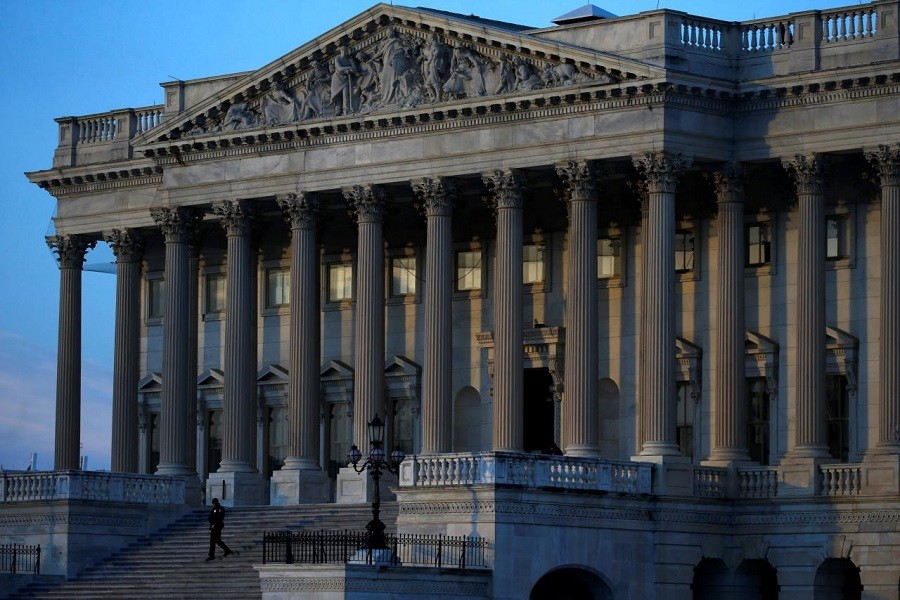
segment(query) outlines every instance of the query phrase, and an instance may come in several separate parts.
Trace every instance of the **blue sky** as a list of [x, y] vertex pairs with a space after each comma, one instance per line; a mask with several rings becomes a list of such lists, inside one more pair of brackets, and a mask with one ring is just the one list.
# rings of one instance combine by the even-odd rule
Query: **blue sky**
[[[254, 70], [372, 6], [375, 2], [352, 0], [324, 2], [273, 0], [238, 1], [156, 0], [151, 2], [34, 0], [5, 0], [0, 7], [0, 89], [8, 105], [0, 154], [0, 204], [5, 222], [0, 240], [0, 410], [0, 464], [9, 469], [26, 467], [30, 451], [38, 452], [38, 468], [52, 469], [59, 272], [45, 242], [54, 208], [54, 198], [25, 179], [23, 172], [50, 168], [58, 130], [53, 118], [163, 103], [159, 82]], [[109, 467], [115, 277], [106, 273], [84, 272], [83, 337], [82, 444], [91, 469]], [[744, 20], [854, 4], [845, 0], [762, 0], [755, 2], [723, 2], [719, 0], [612, 0], [595, 4], [619, 16], [662, 7], [725, 20]], [[583, 5], [582, 0], [490, 0], [421, 0], [396, 4], [417, 5], [537, 26], [549, 26], [552, 19]], [[112, 260], [104, 243], [87, 262]]]

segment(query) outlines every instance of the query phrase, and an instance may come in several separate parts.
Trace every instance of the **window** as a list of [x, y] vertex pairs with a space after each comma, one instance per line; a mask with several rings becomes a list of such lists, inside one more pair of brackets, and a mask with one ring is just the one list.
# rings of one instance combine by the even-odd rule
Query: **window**
[[149, 413], [149, 461], [147, 473], [154, 474], [159, 465], [160, 459], [160, 413]]
[[282, 468], [288, 453], [288, 435], [287, 410], [285, 406], [268, 407], [268, 456], [267, 473], [270, 477], [274, 471]]
[[147, 315], [148, 319], [162, 319], [164, 312], [164, 281], [161, 277], [148, 280], [148, 311]]
[[772, 259], [771, 252], [771, 236], [770, 225], [767, 223], [755, 223], [747, 226], [746, 233], [746, 256], [745, 265], [751, 267], [766, 265], [770, 264]]
[[410, 455], [414, 454], [414, 425], [415, 421], [414, 412], [415, 408], [414, 403], [411, 399], [399, 399], [394, 403], [393, 422], [393, 442], [391, 449], [398, 446], [403, 450], [405, 454]]
[[826, 258], [829, 260], [838, 260], [850, 257], [850, 219], [845, 215], [831, 215], [826, 218]]
[[352, 445], [352, 421], [350, 417], [350, 404], [345, 402], [326, 404], [328, 421], [329, 454], [328, 467], [330, 477], [335, 479], [340, 468], [348, 465], [347, 453]]
[[693, 230], [678, 230], [675, 234], [675, 270], [679, 273], [689, 272], [694, 270], [695, 256], [695, 240]]
[[226, 300], [226, 289], [225, 291], [226, 280], [225, 275], [221, 273], [215, 273], [206, 275], [206, 297], [205, 314], [224, 312]]
[[465, 250], [456, 252], [456, 291], [469, 291], [480, 290], [482, 286], [482, 252], [479, 250]]
[[691, 396], [691, 386], [689, 382], [676, 382], [676, 442], [679, 448], [680, 454], [693, 460], [694, 414], [694, 402]]
[[209, 410], [207, 413], [207, 466], [207, 473], [213, 473], [218, 470], [222, 457], [222, 422], [223, 410]]
[[390, 297], [397, 298], [407, 296], [415, 296], [416, 292], [416, 260], [414, 256], [398, 256], [390, 259], [391, 276], [390, 283]]
[[544, 281], [544, 270], [545, 247], [541, 244], [528, 244], [523, 247], [523, 284], [530, 284], [540, 283]]
[[847, 463], [849, 459], [849, 430], [850, 426], [849, 417], [849, 397], [847, 379], [845, 375], [828, 375], [826, 379], [826, 425], [828, 446], [831, 457]]
[[328, 265], [328, 302], [335, 302], [348, 301], [352, 299], [352, 265], [348, 262], [342, 263], [332, 263]]
[[769, 429], [770, 417], [769, 412], [770, 400], [765, 377], [753, 377], [747, 379], [747, 405], [748, 409], [747, 426], [747, 437], [748, 449], [751, 460], [762, 465], [770, 465], [770, 442]]
[[618, 238], [606, 237], [600, 237], [597, 241], [597, 269], [598, 279], [610, 279], [621, 275], [621, 243]]
[[266, 308], [278, 308], [288, 306], [290, 302], [290, 271], [285, 268], [271, 268], [266, 270], [266, 289], [265, 304]]

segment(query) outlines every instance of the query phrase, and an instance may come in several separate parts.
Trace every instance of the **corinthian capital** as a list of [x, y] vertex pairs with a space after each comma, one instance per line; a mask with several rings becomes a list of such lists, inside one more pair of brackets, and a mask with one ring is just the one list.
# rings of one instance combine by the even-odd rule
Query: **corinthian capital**
[[663, 151], [658, 151], [632, 157], [632, 163], [641, 173], [646, 180], [648, 193], [675, 193], [678, 181], [685, 171], [692, 163], [692, 158], [679, 153]]
[[456, 190], [452, 180], [442, 177], [435, 178], [424, 178], [411, 181], [411, 186], [414, 192], [423, 203], [426, 217], [452, 216], [454, 199]]
[[730, 203], [742, 203], [744, 199], [744, 186], [746, 179], [746, 170], [742, 164], [738, 162], [727, 162], [718, 170], [712, 173], [711, 177], [715, 186], [717, 201], [718, 204]]
[[520, 171], [513, 169], [499, 169], [482, 173], [483, 182], [491, 192], [490, 202], [495, 209], [521, 209], [523, 205], [524, 177]]
[[283, 211], [285, 219], [292, 229], [310, 229], [315, 227], [318, 220], [320, 205], [318, 199], [311, 193], [300, 191], [300, 192], [277, 196], [276, 201], [278, 205]]
[[162, 232], [167, 243], [189, 243], [196, 233], [201, 216], [197, 210], [185, 207], [164, 207], [151, 210], [151, 216]]
[[218, 218], [227, 235], [241, 236], [250, 235], [252, 228], [252, 208], [250, 202], [245, 200], [231, 199], [222, 201], [213, 204], [212, 208], [213, 212]]
[[358, 185], [346, 187], [342, 189], [343, 196], [349, 203], [353, 216], [358, 223], [370, 222], [374, 223], [383, 222], [384, 218], [385, 206], [384, 192], [382, 188], [376, 185], [366, 184], [368, 185]]
[[556, 172], [568, 190], [567, 199], [571, 201], [595, 201], [597, 197], [598, 186], [596, 165], [589, 161], [576, 161], [572, 160], [555, 165]]
[[57, 257], [59, 268], [81, 268], [84, 262], [86, 252], [95, 246], [96, 241], [89, 236], [79, 235], [66, 235], [62, 236], [50, 236], [45, 239], [51, 250]]
[[118, 263], [127, 263], [138, 262], [141, 257], [143, 249], [143, 239], [140, 233], [133, 229], [114, 229], [103, 233], [103, 237], [116, 257]]
[[808, 155], [796, 155], [790, 158], [782, 158], [782, 165], [788, 172], [794, 181], [797, 195], [820, 195], [824, 193], [824, 184], [828, 161], [826, 155], [815, 153]]
[[896, 186], [900, 185], [900, 142], [893, 147], [886, 145], [880, 145], [874, 150], [865, 151], [865, 157], [875, 168], [878, 174], [882, 186]]

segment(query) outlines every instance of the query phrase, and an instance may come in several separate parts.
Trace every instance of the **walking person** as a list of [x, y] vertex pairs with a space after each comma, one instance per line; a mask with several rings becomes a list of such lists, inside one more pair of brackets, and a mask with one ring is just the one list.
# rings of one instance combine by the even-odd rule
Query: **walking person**
[[233, 553], [228, 546], [222, 541], [221, 537], [222, 529], [224, 528], [225, 510], [220, 504], [218, 498], [212, 499], [212, 508], [208, 517], [209, 523], [210, 537], [209, 552], [206, 561], [211, 561], [215, 559], [215, 549], [216, 545], [220, 546], [224, 551], [223, 558], [228, 556]]

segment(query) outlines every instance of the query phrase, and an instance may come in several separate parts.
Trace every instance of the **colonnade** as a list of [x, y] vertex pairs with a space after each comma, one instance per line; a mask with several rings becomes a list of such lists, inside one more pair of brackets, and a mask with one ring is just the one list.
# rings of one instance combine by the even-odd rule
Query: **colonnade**
[[[676, 186], [692, 160], [676, 153], [655, 152], [633, 157], [647, 200], [643, 239], [640, 409], [641, 423], [640, 458], [675, 456], [675, 332], [674, 209]], [[569, 217], [566, 292], [565, 396], [563, 402], [563, 449], [571, 456], [596, 456], [598, 324], [596, 244], [600, 189], [594, 163], [572, 160], [555, 167], [566, 188]], [[744, 168], [728, 163], [713, 172], [718, 210], [718, 311], [714, 323], [718, 370], [713, 398], [712, 463], [746, 462], [743, 285], [744, 233]], [[796, 433], [790, 453], [799, 457], [820, 457], [827, 453], [822, 397], [824, 392], [824, 160], [820, 154], [787, 158], [783, 165], [794, 178], [799, 207], [797, 350]], [[514, 452], [523, 450], [523, 314], [522, 275], [524, 176], [519, 170], [503, 169], [481, 174], [496, 215], [496, 269], [494, 311], [493, 449]], [[319, 261], [316, 233], [319, 206], [314, 193], [300, 192], [276, 198], [291, 228], [289, 451], [283, 470], [313, 470], [318, 467]], [[190, 367], [190, 238], [200, 215], [189, 207], [153, 210], [153, 218], [165, 237], [165, 299], [163, 329], [163, 378], [159, 474], [193, 475], [191, 448], [194, 400]], [[453, 183], [444, 177], [410, 182], [424, 206], [427, 231], [424, 280], [425, 334], [422, 411], [422, 453], [451, 452], [451, 344]], [[225, 426], [222, 471], [253, 472], [253, 429], [255, 419], [253, 273], [250, 245], [251, 203], [230, 199], [212, 206], [228, 235], [225, 341]], [[362, 449], [368, 446], [367, 419], [383, 408], [384, 322], [384, 190], [373, 184], [342, 189], [358, 226], [355, 339], [354, 440]], [[881, 178], [881, 311], [880, 450], [900, 455], [900, 264], [900, 248], [894, 234], [900, 230], [899, 149], [882, 146], [866, 154]], [[104, 234], [117, 256], [116, 360], [114, 373], [112, 469], [136, 471], [136, 410], [140, 236], [135, 230], [120, 230]], [[91, 238], [72, 235], [48, 239], [58, 256], [61, 275], [60, 342], [57, 401], [56, 469], [78, 468], [81, 266]]]

